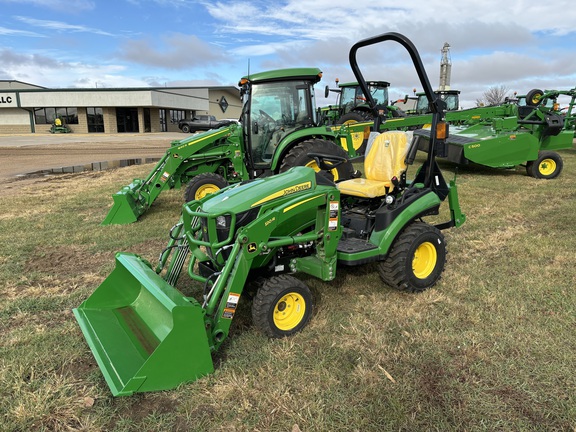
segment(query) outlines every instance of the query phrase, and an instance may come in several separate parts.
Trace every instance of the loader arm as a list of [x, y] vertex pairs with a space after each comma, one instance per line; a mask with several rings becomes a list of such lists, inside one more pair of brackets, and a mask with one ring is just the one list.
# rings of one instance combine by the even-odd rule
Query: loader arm
[[133, 223], [148, 209], [163, 191], [174, 188], [179, 188], [193, 176], [206, 172], [219, 172], [229, 181], [240, 181], [248, 178], [248, 173], [243, 162], [242, 139], [239, 126], [231, 125], [216, 130], [194, 135], [186, 139], [173, 143], [160, 160], [145, 179], [136, 179], [130, 184], [113, 195], [114, 203], [101, 225]]

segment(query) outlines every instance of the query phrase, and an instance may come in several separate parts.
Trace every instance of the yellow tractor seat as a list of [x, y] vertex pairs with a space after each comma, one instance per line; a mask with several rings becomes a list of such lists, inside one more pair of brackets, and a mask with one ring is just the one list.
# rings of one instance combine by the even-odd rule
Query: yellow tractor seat
[[365, 158], [364, 165], [364, 170], [366, 178], [358, 178], [339, 182], [337, 185], [342, 194], [368, 198], [373, 198], [383, 196], [394, 188], [391, 179], [395, 177], [399, 179], [401, 175], [407, 168], [405, 161], [409, 145], [408, 133], [400, 131], [390, 131], [379, 134], [368, 148]]

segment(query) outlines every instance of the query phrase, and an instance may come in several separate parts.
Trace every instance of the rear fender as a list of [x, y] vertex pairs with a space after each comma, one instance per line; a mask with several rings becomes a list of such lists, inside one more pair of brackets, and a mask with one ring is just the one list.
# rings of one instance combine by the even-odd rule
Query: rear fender
[[[429, 190], [422, 192], [418, 195], [406, 206], [398, 212], [393, 210], [389, 211], [384, 207], [378, 210], [376, 217], [376, 226], [370, 237], [370, 242], [379, 247], [379, 254], [383, 255], [387, 254], [394, 240], [405, 227], [414, 220], [420, 217], [431, 214], [437, 214], [440, 205], [442, 201], [435, 192]], [[394, 213], [389, 218], [387, 212]]]

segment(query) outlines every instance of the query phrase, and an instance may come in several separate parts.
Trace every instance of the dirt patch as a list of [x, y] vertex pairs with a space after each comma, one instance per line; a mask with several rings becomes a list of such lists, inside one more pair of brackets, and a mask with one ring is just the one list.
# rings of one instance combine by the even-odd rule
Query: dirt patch
[[38, 271], [48, 274], [58, 275], [59, 277], [98, 273], [103, 266], [113, 261], [114, 257], [114, 252], [102, 252], [94, 253], [76, 245], [70, 246], [61, 246], [48, 249], [40, 248], [36, 249], [26, 264], [25, 269], [26, 274]]

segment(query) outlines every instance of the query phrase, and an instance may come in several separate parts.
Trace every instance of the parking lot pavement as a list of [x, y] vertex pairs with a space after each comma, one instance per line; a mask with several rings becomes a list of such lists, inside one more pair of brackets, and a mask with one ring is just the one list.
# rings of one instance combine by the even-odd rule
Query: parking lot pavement
[[75, 167], [93, 164], [100, 166], [116, 166], [119, 161], [131, 159], [158, 159], [164, 155], [172, 141], [183, 139], [190, 136], [179, 132], [171, 133], [127, 134], [74, 134], [34, 135], [0, 135], [0, 181], [11, 181], [30, 174], [46, 170], [56, 172], [61, 168], [65, 168], [62, 172], [70, 172], [69, 167], [74, 167], [73, 173], [77, 171]]
[[39, 145], [56, 144], [89, 143], [93, 142], [102, 143], [150, 142], [164, 142], [168, 143], [174, 140], [180, 140], [190, 136], [179, 132], [163, 132], [159, 133], [141, 133], [101, 134], [97, 133], [89, 134], [80, 134], [76, 133], [62, 134], [21, 134], [17, 135], [5, 134], [0, 134], [0, 147], [18, 147]]

